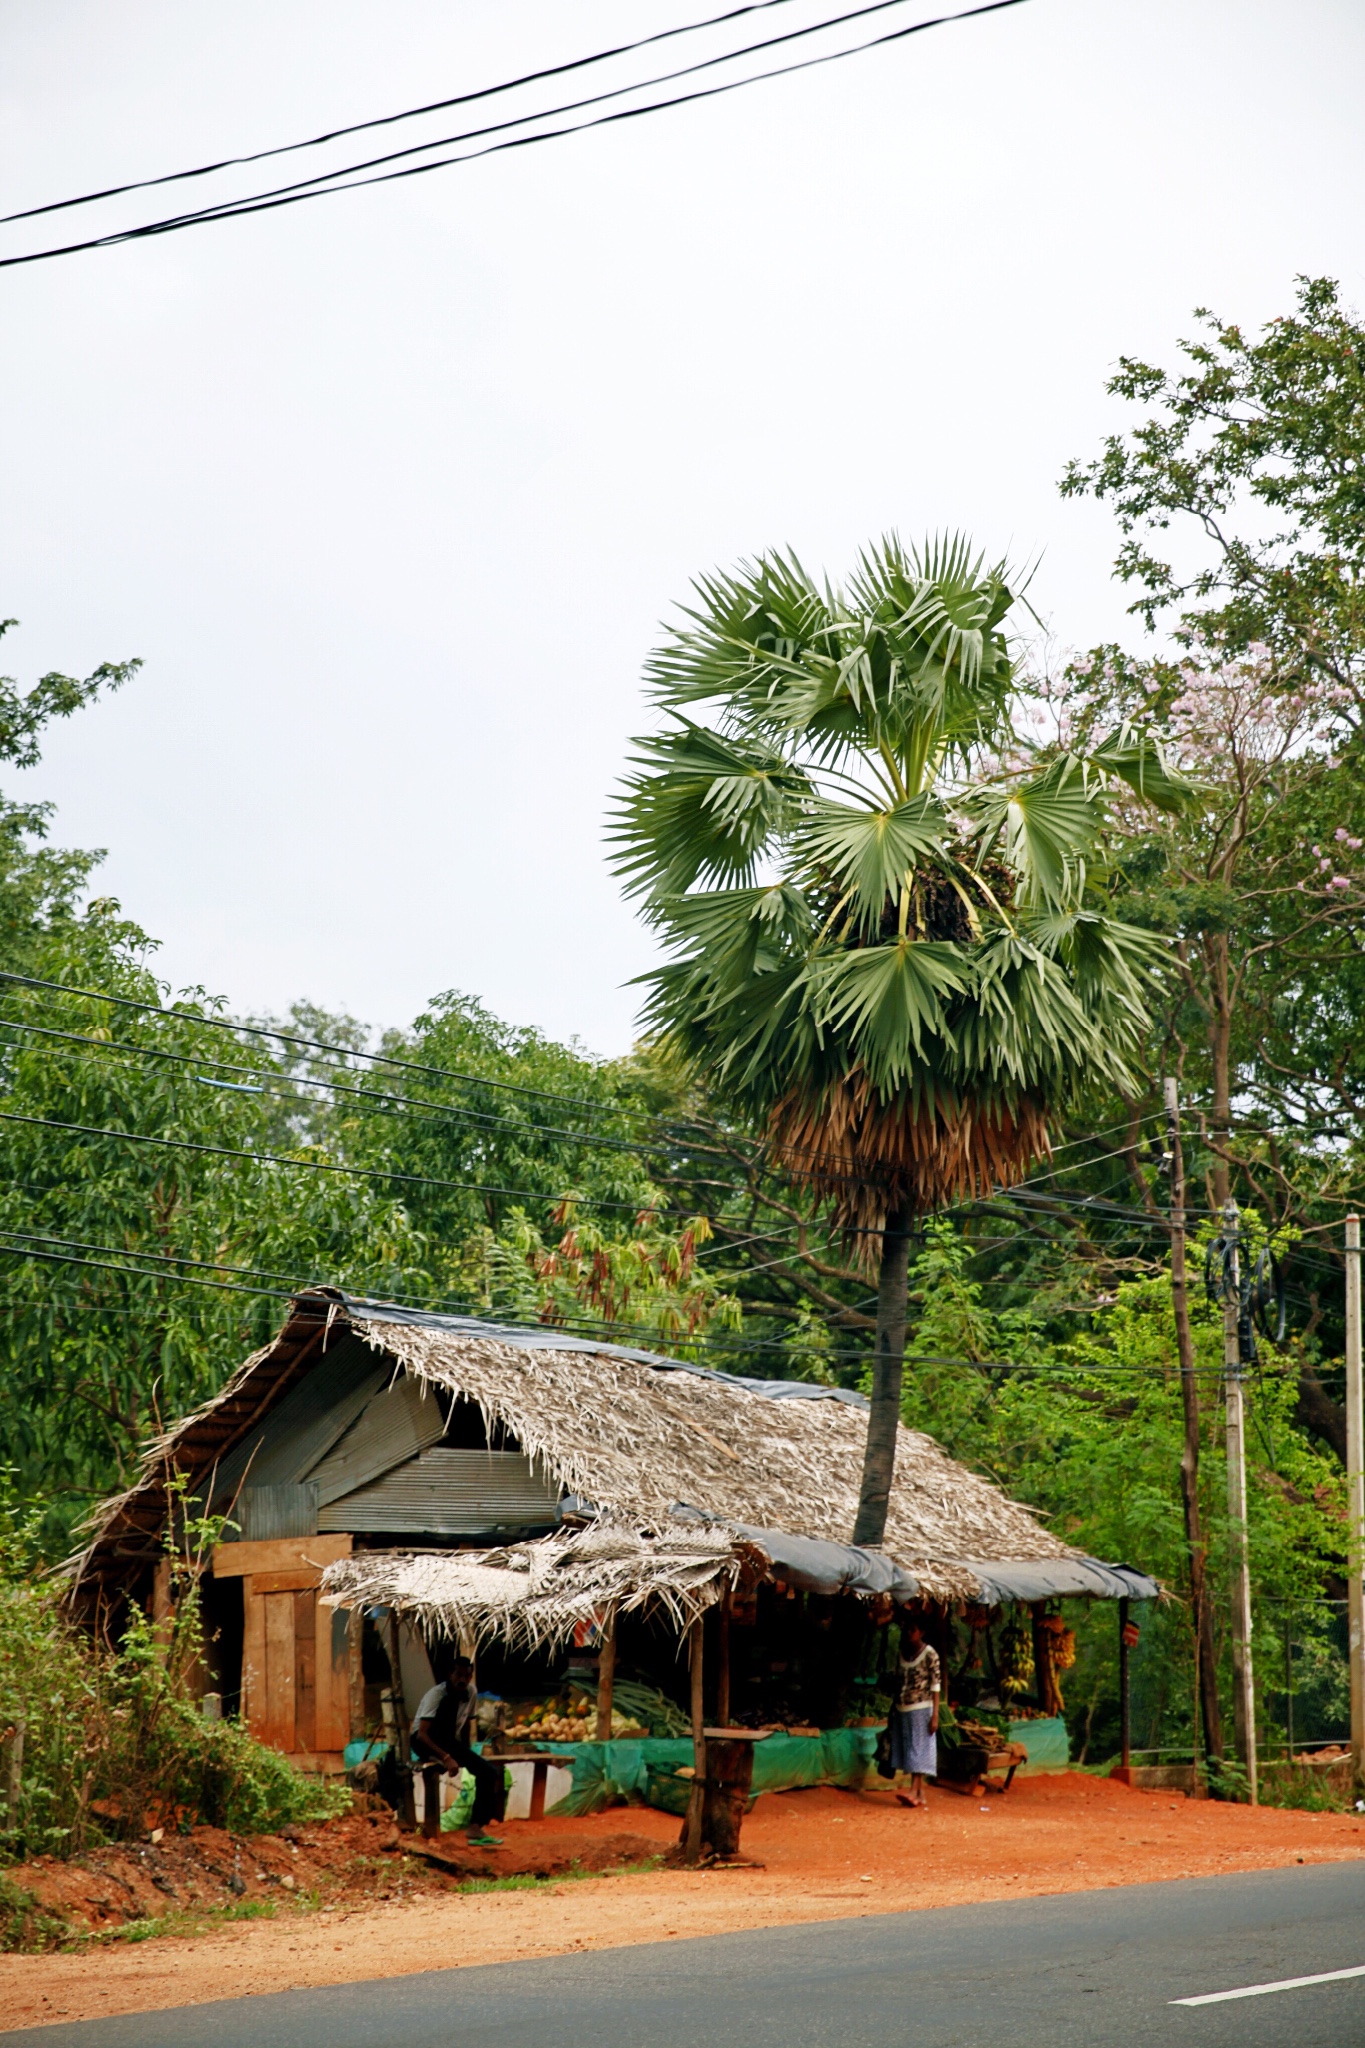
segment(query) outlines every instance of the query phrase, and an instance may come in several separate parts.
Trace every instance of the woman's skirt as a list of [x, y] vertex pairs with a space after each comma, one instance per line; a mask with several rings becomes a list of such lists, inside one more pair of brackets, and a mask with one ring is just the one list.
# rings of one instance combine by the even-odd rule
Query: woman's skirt
[[926, 1704], [903, 1711], [897, 1710], [890, 1715], [890, 1761], [894, 1770], [933, 1777], [937, 1769], [937, 1739], [930, 1727], [932, 1707]]

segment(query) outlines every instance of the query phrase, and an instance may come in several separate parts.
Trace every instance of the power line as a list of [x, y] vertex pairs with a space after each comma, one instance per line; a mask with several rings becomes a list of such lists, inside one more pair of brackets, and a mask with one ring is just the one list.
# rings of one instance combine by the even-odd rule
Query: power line
[[[982, 4], [955, 13], [921, 21], [850, 46], [640, 106], [620, 109], [561, 127], [508, 138], [460, 154], [363, 177], [352, 174], [365, 166], [349, 166], [327, 176], [349, 182], [304, 181], [309, 189], [286, 188], [235, 202], [227, 202], [74, 243], [0, 259], [0, 268], [16, 267], [174, 232], [184, 228], [271, 211], [315, 199], [418, 176], [436, 170], [691, 104], [847, 58], [940, 26], [1026, 4], [1026, 0], [984, 0]], [[792, 34], [811, 34], [904, 0], [875, 0], [873, 5]], [[737, 52], [668, 75], [675, 78], [751, 52]], [[785, 35], [751, 47], [756, 50], [793, 39]], [[503, 127], [556, 116], [552, 113], [525, 117], [522, 122], [498, 124]], [[647, 90], [651, 80], [622, 90]], [[445, 146], [434, 142], [425, 148]], [[619, 97], [619, 93], [595, 98]]]
[[[317, 1282], [289, 1290], [247, 1287], [174, 1271], [158, 1275], [142, 1267], [20, 1245], [0, 1244], [0, 1255], [112, 1272], [132, 1279], [163, 1278], [169, 1282], [246, 1294], [257, 1298], [298, 1299], [315, 1291]], [[1109, 1371], [1126, 1377], [1157, 1376], [1167, 1381], [1175, 1378], [1172, 1367], [1120, 1365], [1110, 1367], [1088, 1363], [975, 1360], [947, 1355], [905, 1352], [906, 1365], [940, 1365], [986, 1372], [1049, 1373], [1081, 1380]], [[795, 1346], [783, 1339], [760, 1339], [721, 1334], [675, 1336], [673, 1341], [685, 1349], [707, 1349], [730, 1352], [778, 1351], [791, 1358]], [[653, 1333], [636, 1325], [576, 1318], [543, 1326], [548, 1336], [558, 1332], [615, 1342], [621, 1337], [648, 1339]], [[847, 1359], [866, 1364], [872, 1355], [869, 1349], [810, 1346], [823, 1359]], [[422, 1309], [428, 1305], [391, 1298], [390, 1306]], [[1221, 1367], [1200, 1368], [1200, 1376], [1221, 1380]], [[649, 1349], [648, 1342], [639, 1341], [628, 1348]], [[482, 1319], [497, 1322], [496, 1313], [486, 1313]], [[609, 1340], [603, 1332], [618, 1333]], [[20, 1236], [0, 1230], [0, 1235]]]
[[261, 1068], [218, 1059], [206, 1054], [192, 1055], [120, 1040], [105, 1040], [22, 1021], [0, 1018], [0, 1030], [15, 1030], [90, 1048], [94, 1053], [124, 1052], [189, 1068], [208, 1066], [224, 1072], [252, 1075], [262, 1084], [257, 1092], [288, 1107], [290, 1089], [315, 1088], [409, 1111], [423, 1110], [433, 1113], [417, 1121], [456, 1120], [479, 1130], [517, 1135], [532, 1134], [570, 1140], [585, 1149], [622, 1151], [648, 1158], [656, 1158], [670, 1140], [655, 1146], [566, 1128], [525, 1123], [423, 1098], [355, 1087], [325, 1078], [292, 1075], [279, 1068]]
[[[157, 1276], [142, 1269], [77, 1255], [33, 1248], [0, 1244], [0, 1254], [60, 1264], [105, 1270], [134, 1278], [151, 1278]], [[291, 1294], [284, 1290], [256, 1287], [246, 1287], [230, 1281], [213, 1281], [182, 1273], [168, 1273], [164, 1277], [185, 1284], [191, 1284], [251, 1295], [255, 1298], [268, 1297], [291, 1300]]]
[[197, 179], [221, 171], [323, 146], [346, 137], [511, 93], [526, 86], [586, 69], [650, 46], [726, 24], [734, 20], [784, 4], [789, 0], [753, 0], [709, 18], [658, 32], [575, 59], [529, 72], [507, 81], [373, 119], [337, 127], [301, 141], [234, 156], [175, 173], [138, 180], [0, 216], [3, 225], [71, 209], [137, 191]]
[[[292, 1296], [301, 1286], [293, 1276], [272, 1270], [245, 1266], [219, 1259], [208, 1260], [171, 1252], [146, 1252], [127, 1247], [110, 1246], [57, 1236], [50, 1233], [20, 1230], [0, 1225], [0, 1236], [85, 1253], [96, 1252], [116, 1255], [122, 1258], [142, 1260], [152, 1266], [167, 1262], [180, 1266], [194, 1266], [213, 1273], [227, 1273], [282, 1282], [287, 1293]], [[313, 1282], [307, 1285], [326, 1284]]]
[[74, 996], [156, 1016], [228, 1032], [268, 1038], [307, 1050], [320, 1051], [349, 1062], [357, 1059], [473, 1086], [484, 1087], [591, 1110], [598, 1114], [638, 1118], [639, 1114], [603, 1101], [577, 1097], [427, 1063], [411, 1061], [394, 1055], [346, 1047], [272, 1027], [156, 1004], [0, 969], [0, 981]]
[[0, 1121], [61, 1131], [69, 1134], [163, 1147], [237, 1159], [260, 1165], [277, 1165], [297, 1170], [346, 1175], [359, 1178], [554, 1204], [572, 1202], [580, 1206], [611, 1209], [639, 1214], [640, 1202], [622, 1202], [574, 1193], [558, 1194], [462, 1182], [404, 1172], [390, 1168], [368, 1168], [327, 1161], [306, 1161], [286, 1155], [73, 1123], [0, 1110]]
[[505, 118], [485, 126], [432, 139], [252, 195], [248, 200], [214, 203], [158, 225], [184, 224], [297, 193], [308, 194], [315, 188], [336, 185], [339, 180], [356, 178], [357, 174], [447, 147], [483, 138], [616, 100], [735, 62], [752, 55], [837, 28], [859, 19], [908, 4], [908, 0], [869, 0], [847, 12], [646, 78], [524, 115]]
[[[567, 1096], [389, 1055], [347, 1048], [275, 1028], [166, 1007], [0, 970], [0, 981], [106, 1002], [147, 1014], [204, 1025], [233, 1034], [246, 1033], [269, 1038], [346, 1061], [360, 1059], [470, 1086], [486, 1086], [633, 1121], [640, 1121], [639, 1113], [589, 1099]], [[497, 1122], [497, 1128], [563, 1136], [586, 1146], [632, 1149], [647, 1157], [656, 1157], [670, 1146], [688, 1149], [702, 1146], [712, 1136], [724, 1139], [727, 1134], [661, 1121], [656, 1125], [662, 1135], [655, 1147], [621, 1139], [605, 1139], [537, 1124], [518, 1125], [509, 1119]], [[93, 1040], [81, 1034], [65, 1033], [19, 1020], [0, 1020], [0, 1025], [91, 1045], [96, 1051], [112, 1046], [187, 1065], [197, 1064], [193, 1056], [171, 1053], [159, 1048], [144, 1048], [127, 1041]], [[374, 1096], [407, 1107], [418, 1105], [444, 1115], [480, 1118], [486, 1114], [434, 1103], [424, 1098]], [[319, 1087], [360, 1095], [369, 1093], [327, 1079], [280, 1074], [285, 1085]], [[1057, 1153], [1091, 1143], [1117, 1129], [1130, 1127], [1128, 1118], [1121, 1123], [1054, 1148]], [[226, 1071], [260, 1075], [261, 1069], [201, 1056], [199, 1063], [216, 1066]], [[788, 1156], [819, 1157], [811, 1148], [783, 1148]], [[1137, 1121], [1142, 1124], [1160, 1117], [1164, 1112], [1155, 1111]], [[752, 1167], [759, 1164], [757, 1158], [742, 1162]], [[1049, 1169], [1035, 1179], [1051, 1177]], [[1103, 1157], [1120, 1156], [1127, 1148]], [[856, 1172], [844, 1177], [858, 1180]], [[487, 1119], [490, 1129], [497, 1120]], [[742, 1136], [732, 1142], [745, 1143]]]

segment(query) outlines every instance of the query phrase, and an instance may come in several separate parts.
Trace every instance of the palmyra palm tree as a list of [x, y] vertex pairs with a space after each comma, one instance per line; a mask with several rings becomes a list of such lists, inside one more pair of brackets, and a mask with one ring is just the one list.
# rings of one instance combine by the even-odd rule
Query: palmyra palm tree
[[[1150, 936], [1105, 915], [1094, 866], [1113, 780], [1166, 807], [1185, 794], [1153, 738], [1125, 727], [1084, 757], [1030, 747], [1015, 730], [1019, 686], [1002, 625], [1014, 599], [1004, 565], [987, 570], [961, 538], [907, 551], [894, 537], [865, 552], [846, 588], [818, 587], [793, 556], [774, 555], [696, 584], [697, 601], [649, 659], [645, 675], [670, 724], [641, 741], [613, 823], [618, 867], [669, 954], [651, 974], [643, 1021], [705, 1075], [711, 1090], [763, 1130], [774, 1161], [827, 1205], [879, 1282], [872, 1401], [855, 1543], [879, 1544], [884, 1532], [901, 1396], [910, 1229], [926, 1212], [1018, 1182], [1049, 1149], [1049, 1123], [1086, 1083], [1124, 1086], [1160, 953]], [[701, 703], [715, 707], [707, 724], [690, 714]]]

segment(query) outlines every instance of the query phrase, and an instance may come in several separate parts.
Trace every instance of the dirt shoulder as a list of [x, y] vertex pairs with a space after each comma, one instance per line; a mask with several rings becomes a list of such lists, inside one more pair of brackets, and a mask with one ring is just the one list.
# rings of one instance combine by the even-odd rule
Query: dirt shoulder
[[[561, 1880], [524, 1890], [472, 1891], [388, 1842], [389, 1823], [358, 1818], [303, 1832], [293, 1843], [205, 1844], [201, 1853], [241, 1875], [241, 1904], [272, 1916], [215, 1926], [193, 1939], [169, 1934], [101, 1942], [80, 1952], [0, 1957], [0, 2027], [16, 2028], [329, 1984], [795, 1923], [1365, 1857], [1365, 1817], [1223, 1806], [1069, 1774], [1018, 1780], [1008, 1795], [976, 1803], [939, 1791], [928, 1813], [907, 1812], [882, 1791], [864, 1795], [829, 1789], [763, 1796], [745, 1824], [743, 1849], [766, 1867], [695, 1873], [662, 1870]], [[506, 1824], [507, 1849], [478, 1866], [525, 1870], [593, 1862], [619, 1866], [672, 1846], [679, 1824], [666, 1815], [632, 1807], [585, 1820]]]

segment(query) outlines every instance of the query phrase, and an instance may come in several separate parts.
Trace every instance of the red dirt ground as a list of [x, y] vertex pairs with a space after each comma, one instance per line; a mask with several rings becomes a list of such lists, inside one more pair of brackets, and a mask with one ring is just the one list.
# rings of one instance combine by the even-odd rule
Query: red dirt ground
[[[938, 1791], [927, 1814], [905, 1810], [887, 1793], [823, 1789], [762, 1796], [744, 1825], [743, 1849], [766, 1867], [696, 1872], [663, 1870], [558, 1883], [534, 1891], [464, 1892], [399, 1848], [385, 1850], [392, 1826], [359, 1817], [302, 1832], [297, 1843], [242, 1843], [239, 1864], [248, 1897], [269, 1895], [278, 1903], [274, 1918], [218, 1926], [193, 1941], [169, 1935], [99, 1944], [79, 1953], [0, 1957], [0, 2026], [11, 2028], [296, 1988], [745, 1929], [1365, 1856], [1365, 1816], [1305, 1813], [1194, 1802], [1071, 1773], [1018, 1779], [1008, 1794], [977, 1801]], [[647, 1809], [617, 1810], [591, 1819], [506, 1824], [507, 1849], [489, 1860], [504, 1869], [610, 1862], [674, 1843], [678, 1821]], [[217, 1836], [197, 1854], [223, 1868], [233, 1845]], [[297, 1884], [294, 1894], [267, 1879], [283, 1856]], [[320, 1910], [294, 1903], [305, 1879], [322, 1894]], [[68, 1911], [76, 1904], [76, 1866], [66, 1866], [62, 1892]], [[160, 1912], [173, 1903], [153, 1882]], [[86, 1899], [100, 1885], [83, 1876]]]

